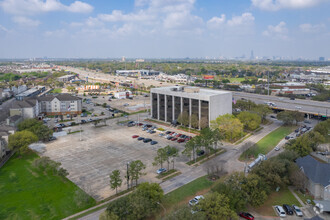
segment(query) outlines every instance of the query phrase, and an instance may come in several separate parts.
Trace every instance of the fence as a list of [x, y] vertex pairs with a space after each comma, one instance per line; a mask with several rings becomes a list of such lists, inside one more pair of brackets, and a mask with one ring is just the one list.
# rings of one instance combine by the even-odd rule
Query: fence
[[13, 154], [14, 156], [14, 153], [16, 152], [12, 151], [4, 157], [0, 162], [0, 168], [10, 159]]

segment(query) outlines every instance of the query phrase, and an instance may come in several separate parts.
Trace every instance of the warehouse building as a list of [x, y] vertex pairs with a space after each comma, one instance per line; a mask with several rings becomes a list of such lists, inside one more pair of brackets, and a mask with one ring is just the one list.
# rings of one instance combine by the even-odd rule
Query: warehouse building
[[201, 123], [206, 123], [210, 126], [210, 121], [215, 120], [218, 116], [232, 113], [232, 92], [206, 89], [201, 89], [197, 87], [172, 86], [172, 87], [151, 88], [151, 114], [152, 118], [166, 122], [175, 123], [181, 113], [186, 112], [190, 116], [194, 115], [198, 117], [199, 124], [198, 128], [202, 128]]

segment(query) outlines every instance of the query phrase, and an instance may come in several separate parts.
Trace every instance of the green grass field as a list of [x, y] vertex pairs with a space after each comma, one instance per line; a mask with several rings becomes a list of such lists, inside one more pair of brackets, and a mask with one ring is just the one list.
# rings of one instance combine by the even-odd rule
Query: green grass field
[[163, 202], [164, 205], [168, 207], [171, 206], [176, 205], [187, 197], [192, 196], [196, 193], [203, 190], [210, 188], [214, 183], [215, 182], [209, 181], [205, 176], [197, 179], [173, 191], [165, 195]]
[[237, 83], [241, 82], [245, 80], [245, 78], [226, 78], [231, 81], [229, 82], [232, 83], [237, 82]]
[[24, 156], [21, 158], [15, 155], [0, 169], [0, 219], [60, 219], [95, 205], [95, 200], [90, 197], [68, 179], [44, 173], [32, 165], [32, 161], [39, 156], [31, 152], [29, 155]]
[[262, 215], [267, 216], [276, 216], [276, 214], [272, 206], [279, 205], [287, 204], [290, 205], [294, 204], [300, 206], [300, 204], [298, 201], [290, 191], [288, 188], [283, 188], [285, 189], [282, 189], [278, 192], [274, 192], [270, 194], [268, 198], [263, 205], [257, 208], [256, 209], [257, 212]]
[[54, 89], [49, 93], [62, 93], [62, 89], [60, 88], [56, 88]]
[[296, 127], [294, 126], [291, 127], [287, 126], [283, 126], [279, 128], [270, 133], [263, 138], [253, 146], [241, 154], [240, 159], [241, 160], [245, 160], [243, 159], [248, 158], [251, 156], [257, 157], [258, 154], [266, 154], [276, 146], [279, 142], [293, 131]]

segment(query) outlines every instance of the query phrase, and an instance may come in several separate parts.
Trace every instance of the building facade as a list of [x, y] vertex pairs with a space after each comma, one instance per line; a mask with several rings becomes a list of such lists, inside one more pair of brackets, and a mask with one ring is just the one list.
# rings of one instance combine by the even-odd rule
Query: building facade
[[[181, 113], [185, 112], [190, 116], [195, 115], [198, 119], [198, 128], [205, 127], [201, 124], [207, 123], [209, 126], [211, 120], [215, 120], [218, 116], [232, 113], [232, 93], [230, 92], [217, 90], [203, 89], [196, 87], [171, 86], [173, 87], [152, 88], [150, 97], [151, 99], [151, 114], [152, 118], [172, 123], [176, 121]], [[191, 123], [188, 124], [191, 128]]]
[[40, 97], [38, 97], [38, 98], [40, 105], [40, 113], [47, 115], [54, 115], [81, 114], [82, 112], [82, 100], [76, 96], [72, 96], [68, 94], [60, 94], [58, 95], [51, 95]]
[[37, 99], [35, 98], [29, 98], [22, 100], [18, 100], [12, 103], [12, 105], [10, 108], [10, 116], [12, 117], [17, 115], [22, 117], [23, 119], [30, 118], [34, 118], [38, 116], [40, 112], [39, 109], [39, 103]]

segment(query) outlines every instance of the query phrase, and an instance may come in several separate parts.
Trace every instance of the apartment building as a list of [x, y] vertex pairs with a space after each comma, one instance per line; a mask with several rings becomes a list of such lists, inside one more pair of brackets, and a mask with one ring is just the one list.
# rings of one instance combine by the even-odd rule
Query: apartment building
[[57, 95], [49, 95], [41, 97], [38, 97], [38, 98], [40, 105], [40, 113], [42, 113], [46, 115], [58, 115], [77, 114], [81, 114], [82, 112], [82, 100], [78, 97], [67, 94], [61, 94]]

